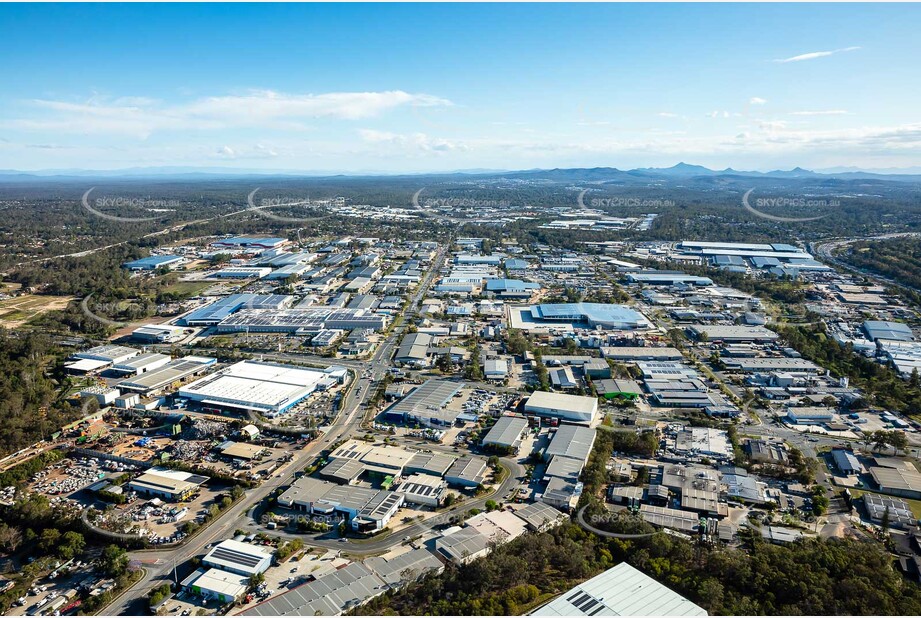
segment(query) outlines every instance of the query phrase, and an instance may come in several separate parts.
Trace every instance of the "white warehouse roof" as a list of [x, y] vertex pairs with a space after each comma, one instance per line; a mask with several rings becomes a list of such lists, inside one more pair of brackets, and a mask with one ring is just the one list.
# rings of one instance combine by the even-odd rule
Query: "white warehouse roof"
[[707, 611], [628, 564], [624, 562], [579, 585], [534, 611], [529, 615], [544, 616], [707, 616]]
[[592, 423], [597, 413], [598, 403], [597, 399], [593, 397], [572, 395], [541, 391], [535, 391], [529, 397], [525, 405], [525, 412], [546, 416], [555, 416], [579, 422]]
[[279, 364], [242, 361], [220, 371], [200, 379], [180, 389], [178, 395], [202, 402], [238, 408], [274, 412], [284, 411], [316, 390], [317, 386], [327, 376], [323, 371]]

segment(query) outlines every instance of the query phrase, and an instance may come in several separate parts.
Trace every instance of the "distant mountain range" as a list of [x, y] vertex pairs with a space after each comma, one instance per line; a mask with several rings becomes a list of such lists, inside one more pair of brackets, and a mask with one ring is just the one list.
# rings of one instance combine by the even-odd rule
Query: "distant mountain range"
[[384, 173], [377, 171], [311, 171], [278, 169], [274, 170], [218, 167], [137, 167], [112, 170], [54, 169], [32, 171], [0, 170], [0, 181], [25, 182], [36, 180], [87, 178], [125, 179], [134, 178], [170, 178], [191, 179], [274, 176], [321, 178], [338, 177], [366, 177], [473, 176], [496, 177], [564, 182], [589, 182], [600, 183], [633, 182], [659, 179], [663, 180], [721, 178], [732, 179], [749, 178], [780, 179], [825, 179], [921, 182], [921, 167], [900, 169], [870, 170], [858, 168], [832, 168], [820, 170], [810, 170], [798, 167], [789, 170], [759, 171], [742, 171], [729, 168], [718, 170], [682, 162], [671, 167], [663, 168], [640, 168], [625, 170], [610, 167], [537, 169], [515, 171], [511, 170], [471, 169], [440, 172], [414, 173]]

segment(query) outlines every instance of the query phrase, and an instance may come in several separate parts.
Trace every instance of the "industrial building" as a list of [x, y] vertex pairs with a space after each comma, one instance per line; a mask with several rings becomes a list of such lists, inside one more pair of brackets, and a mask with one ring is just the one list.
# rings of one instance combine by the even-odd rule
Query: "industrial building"
[[214, 326], [245, 306], [251, 306], [259, 296], [255, 294], [232, 294], [193, 311], [178, 320], [177, 323], [184, 326]]
[[175, 326], [156, 324], [148, 324], [135, 329], [132, 333], [132, 339], [145, 343], [171, 343], [179, 341], [185, 337], [186, 333], [185, 329]]
[[419, 504], [436, 508], [440, 506], [446, 496], [447, 488], [447, 483], [436, 476], [425, 474], [414, 474], [402, 480], [395, 490], [398, 494], [402, 495], [406, 503]]
[[790, 423], [804, 425], [820, 425], [830, 423], [835, 420], [835, 414], [834, 410], [830, 408], [811, 406], [805, 406], [803, 407], [789, 407], [787, 410], [787, 418]]
[[274, 553], [265, 547], [233, 540], [225, 540], [213, 547], [201, 560], [202, 565], [242, 576], [247, 577], [265, 572], [271, 565]]
[[171, 359], [169, 355], [151, 352], [138, 355], [121, 362], [112, 365], [111, 371], [126, 375], [138, 375], [152, 371], [162, 367], [169, 363]]
[[490, 539], [472, 527], [455, 527], [445, 530], [444, 535], [435, 539], [435, 550], [446, 559], [458, 565], [467, 564], [479, 558], [487, 555], [490, 551]]
[[884, 340], [905, 341], [913, 341], [914, 339], [911, 329], [907, 324], [899, 322], [868, 320], [862, 323], [862, 328], [868, 339], [872, 341]]
[[542, 502], [536, 502], [514, 511], [515, 515], [522, 519], [531, 530], [535, 532], [545, 532], [559, 525], [568, 520], [567, 516], [559, 510]]
[[288, 240], [283, 238], [261, 237], [233, 237], [219, 240], [211, 243], [213, 247], [219, 248], [242, 249], [253, 249], [264, 250], [280, 248], [289, 242]]
[[656, 271], [647, 271], [628, 273], [626, 276], [628, 283], [636, 283], [654, 286], [672, 286], [683, 285], [701, 287], [714, 285], [712, 279], [706, 277], [689, 275], [681, 272], [667, 271]]
[[487, 359], [484, 363], [484, 378], [487, 380], [496, 380], [500, 381], [505, 379], [508, 377], [509, 369], [509, 364], [507, 360], [501, 359]]
[[596, 393], [606, 399], [623, 399], [631, 401], [635, 400], [641, 396], [642, 392], [641, 388], [638, 383], [632, 380], [618, 379], [602, 379], [592, 381]]
[[857, 475], [863, 473], [863, 467], [852, 451], [841, 449], [833, 449], [831, 452], [834, 464], [837, 470], [844, 475]]
[[431, 379], [418, 386], [406, 396], [386, 409], [383, 414], [389, 419], [399, 422], [414, 422], [427, 427], [449, 427], [453, 425], [461, 412], [447, 409], [446, 406], [463, 387], [463, 383], [458, 381]]
[[177, 395], [199, 403], [204, 407], [258, 412], [270, 416], [280, 414], [291, 408], [317, 390], [332, 386], [336, 381], [323, 371], [271, 363], [248, 361], [241, 361], [180, 388]]
[[361, 562], [352, 562], [343, 568], [321, 575], [314, 580], [291, 589], [241, 612], [245, 616], [331, 616], [339, 615], [385, 592], [388, 587], [384, 581]]
[[517, 452], [522, 440], [522, 436], [528, 427], [528, 422], [526, 418], [514, 416], [501, 416], [489, 431], [482, 441], [482, 446], [486, 447], [491, 446], [495, 446]]
[[115, 364], [123, 362], [140, 354], [139, 350], [133, 348], [111, 344], [103, 344], [75, 354], [71, 357], [75, 361], [64, 364], [67, 370], [74, 373], [86, 373], [99, 370]]
[[532, 322], [553, 324], [560, 323], [589, 328], [596, 328], [620, 330], [635, 330], [651, 328], [651, 324], [644, 315], [625, 305], [581, 302], [579, 303], [543, 304], [530, 307], [530, 311]]
[[883, 525], [884, 518], [889, 528], [903, 529], [915, 526], [919, 520], [914, 515], [908, 503], [901, 499], [870, 493], [865, 493], [861, 498], [865, 509], [870, 520], [877, 525]]
[[272, 268], [266, 267], [234, 266], [230, 266], [208, 274], [209, 278], [247, 279], [254, 278], [260, 279], [268, 275], [272, 272]]
[[188, 356], [173, 360], [158, 368], [135, 377], [125, 379], [117, 383], [117, 387], [123, 391], [130, 391], [145, 395], [155, 394], [185, 379], [203, 372], [207, 370], [217, 362], [215, 358], [195, 356]]
[[689, 333], [696, 339], [700, 340], [703, 335], [711, 342], [719, 341], [732, 343], [753, 342], [772, 342], [779, 338], [778, 334], [762, 326], [726, 325], [693, 325], [688, 328]]
[[244, 576], [213, 568], [207, 569], [199, 568], [182, 581], [181, 588], [207, 600], [215, 600], [222, 604], [228, 604], [240, 601], [244, 598], [249, 587], [249, 577]]
[[433, 343], [433, 337], [427, 334], [417, 332], [405, 335], [393, 358], [394, 362], [400, 365], [417, 367], [422, 368], [430, 365], [429, 349]]
[[126, 262], [122, 264], [123, 268], [134, 271], [153, 271], [162, 268], [172, 268], [184, 262], [184, 258], [180, 256], [170, 255], [153, 255], [148, 257]]
[[598, 400], [593, 397], [572, 395], [540, 391], [535, 391], [529, 396], [524, 409], [526, 413], [544, 417], [556, 418], [577, 423], [592, 424], [596, 421], [598, 409]]
[[571, 458], [586, 464], [591, 453], [595, 438], [595, 430], [589, 428], [572, 425], [561, 425], [553, 435], [544, 453], [544, 459], [549, 461], [556, 456]]
[[394, 492], [361, 487], [336, 484], [305, 476], [298, 479], [284, 492], [279, 496], [277, 502], [281, 507], [322, 515], [330, 515], [336, 512], [348, 519], [353, 529], [366, 532], [383, 529], [403, 503], [403, 496]]
[[678, 432], [675, 441], [675, 452], [683, 454], [700, 455], [722, 459], [728, 459], [732, 457], [733, 450], [725, 431], [713, 428], [701, 427], [685, 427]]
[[601, 351], [604, 358], [622, 362], [639, 361], [669, 361], [680, 360], [683, 358], [681, 351], [673, 347], [642, 347], [631, 346], [627, 347], [602, 347]]
[[462, 456], [455, 461], [445, 474], [444, 478], [447, 483], [451, 485], [469, 488], [474, 488], [478, 486], [485, 480], [487, 471], [487, 460], [478, 457], [466, 456]]
[[627, 563], [623, 562], [564, 593], [555, 599], [533, 611], [530, 615], [541, 616], [706, 616], [708, 612]]
[[377, 331], [385, 329], [389, 323], [389, 316], [377, 314], [364, 309], [339, 309], [332, 307], [304, 307], [287, 309], [245, 309], [224, 318], [216, 324], [216, 332], [221, 333], [276, 333], [299, 334], [316, 333], [322, 330], [348, 330], [363, 329]]
[[170, 501], [179, 501], [187, 499], [198, 490], [200, 486], [209, 481], [208, 477], [171, 469], [158, 467], [153, 467], [128, 483], [128, 488], [142, 495], [161, 498]]
[[870, 474], [881, 492], [900, 497], [917, 500], [921, 499], [921, 475], [910, 462], [904, 462], [908, 465], [895, 467], [876, 466], [870, 467]]
[[749, 373], [772, 372], [805, 373], [815, 375], [825, 373], [824, 369], [811, 361], [802, 358], [780, 357], [742, 358], [725, 356], [720, 358], [728, 369]]

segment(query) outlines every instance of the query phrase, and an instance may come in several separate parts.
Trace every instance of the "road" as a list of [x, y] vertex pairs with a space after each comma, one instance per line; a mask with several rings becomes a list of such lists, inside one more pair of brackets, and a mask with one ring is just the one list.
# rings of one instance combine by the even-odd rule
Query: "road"
[[874, 241], [902, 237], [918, 237], [919, 233], [909, 232], [902, 232], [873, 236], [834, 240], [817, 243], [809, 243], [812, 253], [823, 261], [830, 263], [846, 271], [857, 273], [868, 278], [885, 284], [919, 293], [921, 290], [903, 284], [885, 276], [853, 266], [835, 257], [834, 253], [840, 248], [859, 241]]
[[[277, 489], [291, 484], [296, 473], [303, 469], [307, 463], [339, 439], [350, 437], [360, 431], [366, 409], [365, 405], [377, 384], [389, 368], [389, 360], [405, 326], [394, 327], [369, 361], [344, 363], [356, 370], [356, 381], [343, 402], [339, 416], [322, 437], [310, 443], [295, 453], [293, 459], [257, 488], [248, 491], [244, 497], [181, 547], [172, 549], [135, 551], [130, 558], [143, 564], [146, 570], [144, 577], [100, 613], [107, 615], [147, 615], [146, 595], [159, 581], [169, 578], [175, 567], [204, 552], [211, 543], [233, 537], [234, 530], [254, 526], [250, 512]], [[307, 544], [346, 550], [356, 554], [377, 553], [400, 543], [400, 535], [391, 535], [376, 542], [352, 543], [304, 538]], [[404, 325], [416, 315], [420, 303], [443, 264], [450, 243], [445, 243], [438, 251], [430, 269], [414, 293], [403, 315]], [[525, 471], [519, 464], [511, 460], [503, 460], [510, 472], [499, 490], [503, 496]], [[328, 365], [329, 359], [307, 355], [282, 354], [265, 356], [304, 362], [322, 362]], [[464, 504], [445, 513], [450, 516], [463, 509], [482, 508], [489, 496]], [[404, 535], [420, 534], [438, 523], [421, 522], [402, 531]]]

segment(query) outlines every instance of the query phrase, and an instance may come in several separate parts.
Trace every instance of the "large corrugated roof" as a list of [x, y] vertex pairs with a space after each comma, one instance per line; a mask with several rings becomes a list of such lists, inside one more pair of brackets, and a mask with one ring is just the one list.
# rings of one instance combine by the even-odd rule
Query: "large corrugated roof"
[[546, 616], [706, 616], [708, 612], [625, 562], [614, 567], [574, 588], [534, 611], [529, 615]]

